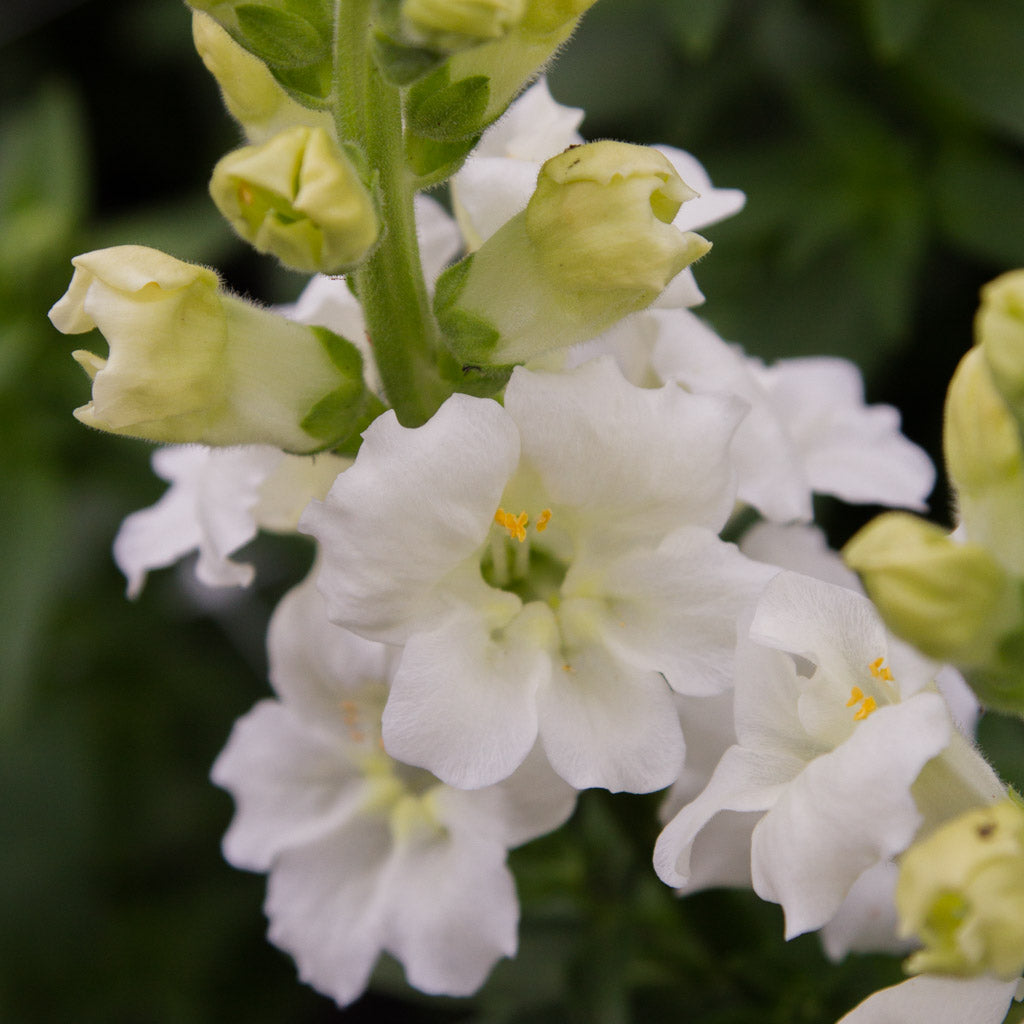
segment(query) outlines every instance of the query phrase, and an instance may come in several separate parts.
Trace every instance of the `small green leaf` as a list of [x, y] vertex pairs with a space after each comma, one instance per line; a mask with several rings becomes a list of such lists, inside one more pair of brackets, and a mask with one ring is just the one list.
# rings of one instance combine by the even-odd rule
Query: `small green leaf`
[[382, 35], [378, 34], [374, 41], [374, 57], [377, 65], [385, 77], [394, 84], [402, 87], [407, 86], [437, 68], [443, 59], [441, 55], [427, 49], [406, 46], [395, 42]]
[[444, 141], [461, 140], [479, 133], [482, 128], [490, 93], [490, 79], [483, 75], [475, 75], [450, 83], [448, 67], [442, 67], [412, 87], [407, 96], [406, 111], [407, 123], [411, 133], [429, 139]]
[[407, 166], [417, 178], [417, 188], [422, 189], [432, 187], [443, 182], [456, 173], [479, 140], [479, 135], [452, 142], [442, 142], [413, 135], [408, 135], [405, 144], [405, 153]]
[[302, 68], [328, 59], [330, 55], [330, 37], [322, 34], [315, 25], [298, 14], [261, 4], [242, 4], [235, 8], [240, 33], [244, 38], [245, 47], [270, 65], [285, 69]]

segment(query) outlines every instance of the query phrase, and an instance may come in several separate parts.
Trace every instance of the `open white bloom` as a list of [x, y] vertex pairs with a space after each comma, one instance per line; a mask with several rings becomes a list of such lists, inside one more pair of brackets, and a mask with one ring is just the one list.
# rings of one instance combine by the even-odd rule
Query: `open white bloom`
[[990, 978], [961, 978], [937, 976], [920, 976], [878, 991], [841, 1018], [840, 1024], [1001, 1024], [1015, 996], [1018, 985], [1017, 981], [1006, 982]]
[[451, 789], [425, 771], [400, 764], [387, 756], [380, 743], [380, 717], [396, 652], [330, 624], [311, 577], [282, 600], [271, 622], [268, 638], [271, 678], [279, 699], [262, 701], [238, 722], [212, 770], [213, 781], [233, 794], [238, 809], [224, 840], [224, 855], [237, 867], [270, 873], [266, 906], [271, 940], [295, 958], [302, 978], [343, 1005], [360, 996], [382, 951], [401, 960], [411, 985], [431, 994], [467, 995], [478, 989], [498, 958], [515, 954], [518, 911], [514, 882], [505, 862], [507, 849], [560, 826], [572, 810], [576, 796], [535, 752], [516, 775], [497, 786], [470, 792]]
[[371, 424], [354, 466], [339, 478], [324, 503], [312, 502], [299, 525], [320, 540], [324, 562], [319, 582], [333, 620], [370, 638], [405, 645], [384, 716], [384, 740], [391, 755], [424, 767], [453, 785], [472, 788], [497, 782], [519, 766], [539, 736], [554, 768], [576, 788], [648, 791], [666, 786], [678, 775], [684, 746], [671, 692], [714, 694], [731, 684], [736, 617], [774, 570], [746, 559], [717, 537], [734, 503], [727, 444], [743, 409], [731, 399], [691, 395], [674, 385], [647, 391], [628, 384], [610, 360], [600, 360], [561, 375], [515, 370], [501, 404], [456, 393], [422, 428], [405, 429], [388, 413]]
[[[540, 79], [509, 107], [508, 112], [485, 132], [479, 144], [452, 180], [453, 207], [469, 248], [473, 251], [527, 205], [536, 186], [541, 164], [568, 148], [584, 141], [578, 130], [584, 111], [559, 104], [551, 97], [545, 78]], [[657, 146], [685, 183], [699, 195], [682, 206], [672, 223], [679, 232], [695, 231], [735, 214], [743, 207], [746, 198], [740, 190], [715, 188], [703, 167], [692, 155], [671, 147]], [[688, 267], [677, 274], [655, 302], [659, 306], [692, 306], [704, 300]]]
[[253, 580], [253, 566], [236, 562], [229, 557], [254, 538], [260, 528], [275, 532], [293, 532], [307, 501], [324, 496], [336, 477], [351, 461], [333, 455], [295, 456], [269, 446], [213, 448], [196, 444], [157, 448], [151, 459], [156, 474], [172, 484], [155, 505], [126, 516], [114, 541], [114, 559], [126, 577], [128, 597], [137, 597], [150, 570], [168, 566], [195, 550], [199, 554], [195, 569], [198, 580], [208, 586], [246, 586]]
[[703, 321], [687, 309], [650, 309], [626, 320], [576, 351], [569, 361], [586, 359], [604, 351], [614, 354], [629, 379], [645, 387], [673, 380], [696, 392], [736, 394], [749, 405], [750, 411], [735, 433], [732, 450], [738, 473], [738, 497], [778, 522], [812, 519], [812, 493], [830, 494], [852, 503], [870, 503], [923, 510], [936, 475], [927, 454], [901, 434], [899, 411], [888, 405], [865, 405], [861, 374], [854, 364], [839, 358], [817, 357], [783, 360], [769, 367], [723, 340]]
[[656, 844], [655, 865], [661, 879], [676, 887], [687, 883], [694, 844], [706, 826], [722, 812], [761, 812], [750, 839], [752, 886], [761, 897], [784, 906], [787, 938], [821, 927], [835, 915], [860, 875], [906, 849], [922, 827], [929, 827], [960, 810], [1000, 798], [1003, 790], [999, 781], [954, 726], [948, 708], [932, 684], [933, 665], [915, 657], [909, 649], [889, 645], [881, 621], [868, 601], [851, 591], [785, 571], [769, 582], [757, 606], [748, 641], [740, 640], [736, 664], [735, 725], [737, 740], [722, 756], [706, 788], [667, 825]]

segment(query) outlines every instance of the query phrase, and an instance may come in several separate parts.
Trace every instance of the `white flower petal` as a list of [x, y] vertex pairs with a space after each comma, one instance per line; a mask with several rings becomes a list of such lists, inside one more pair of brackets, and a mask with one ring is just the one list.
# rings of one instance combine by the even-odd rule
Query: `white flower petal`
[[338, 478], [324, 502], [312, 502], [301, 519], [299, 528], [319, 539], [324, 557], [318, 584], [326, 597], [331, 618], [373, 639], [399, 642], [407, 639], [410, 628], [430, 629], [449, 615], [453, 600], [496, 600], [513, 597], [491, 590], [480, 577], [478, 553], [487, 536], [506, 484], [519, 459], [517, 428], [497, 402], [456, 394], [425, 425], [411, 430], [399, 425], [393, 413], [385, 413], [369, 427], [355, 464]]
[[1014, 996], [1017, 982], [1005, 982], [985, 977], [970, 979], [923, 975], [876, 992], [843, 1017], [838, 1024], [1001, 1024]]
[[682, 523], [706, 526], [715, 531], [721, 528], [733, 506], [734, 480], [727, 452], [731, 436], [744, 411], [742, 404], [727, 398], [690, 395], [674, 385], [655, 390], [637, 388], [627, 382], [610, 358], [601, 358], [562, 375], [515, 369], [505, 395], [505, 407], [520, 428], [524, 460], [537, 472], [552, 503], [572, 507], [575, 520], [599, 547], [605, 538], [661, 537]]
[[388, 753], [402, 761], [425, 768], [448, 784], [466, 789], [487, 786], [507, 778], [525, 759], [537, 738], [536, 692], [550, 674], [550, 659], [545, 646], [535, 643], [534, 628], [549, 634], [553, 629], [548, 608], [537, 604], [529, 606], [496, 641], [482, 618], [471, 609], [451, 618], [434, 632], [416, 632], [406, 644], [383, 717], [383, 736]]
[[571, 652], [571, 661], [553, 670], [550, 682], [538, 695], [541, 740], [554, 769], [575, 788], [601, 787], [612, 791], [649, 792], [666, 787], [679, 774], [684, 752], [683, 737], [670, 692], [663, 678], [658, 673], [633, 669], [621, 663], [596, 643]]
[[740, 211], [745, 204], [746, 196], [741, 190], [728, 188], [715, 188], [702, 164], [690, 153], [670, 146], [658, 145], [653, 147], [667, 157], [685, 183], [698, 193], [698, 197], [683, 203], [672, 224], [680, 231], [698, 230], [732, 216]]
[[854, 883], [836, 914], [821, 930], [822, 943], [829, 958], [834, 961], [842, 960], [851, 952], [882, 952], [903, 956], [911, 950], [913, 943], [897, 936], [898, 918], [894, 902], [894, 893], [899, 870], [894, 862], [879, 862], [865, 871]]
[[385, 821], [360, 818], [347, 828], [337, 830], [319, 841], [287, 850], [278, 857], [269, 878], [265, 910], [270, 921], [268, 935], [272, 942], [295, 958], [301, 979], [345, 1006], [362, 994], [381, 949], [387, 914], [390, 909], [386, 883], [392, 852], [390, 831]]
[[383, 946], [403, 963], [409, 983], [425, 993], [464, 996], [477, 991], [498, 958], [515, 955], [517, 943], [518, 906], [513, 879], [505, 864], [505, 849], [474, 836], [455, 833], [448, 839], [425, 844], [410, 843], [404, 847], [390, 879], [389, 913]]
[[[724, 543], [711, 531], [689, 526], [672, 532], [654, 551], [632, 551], [607, 568], [603, 583], [609, 600], [608, 645], [629, 662], [641, 668], [661, 672], [676, 692], [705, 697], [732, 685], [737, 620], [744, 608], [750, 607], [776, 569], [744, 558], [733, 545]], [[565, 591], [572, 593], [571, 578], [567, 577]]]
[[668, 885], [679, 887], [687, 884], [691, 870], [691, 853], [695, 839], [705, 826], [721, 811], [765, 811], [774, 804], [785, 787], [804, 767], [799, 758], [753, 752], [739, 746], [732, 746], [725, 752], [706, 788], [696, 799], [687, 805], [665, 826], [657, 840], [654, 853], [654, 867], [660, 878]]
[[763, 898], [784, 906], [787, 939], [821, 926], [835, 914], [858, 875], [877, 862], [888, 860], [909, 846], [921, 819], [909, 789], [926, 762], [941, 752], [950, 739], [951, 723], [943, 701], [936, 694], [920, 694], [897, 705], [882, 707], [858, 724], [852, 736], [834, 750], [815, 759], [781, 793], [777, 802], [754, 830], [752, 852], [753, 889]]
[[233, 795], [238, 809], [223, 842], [224, 855], [235, 867], [267, 871], [276, 856], [283, 850], [316, 840], [351, 818], [367, 795], [363, 779], [329, 731], [317, 731], [278, 702], [262, 701], [236, 723], [227, 744], [212, 768], [211, 779]]

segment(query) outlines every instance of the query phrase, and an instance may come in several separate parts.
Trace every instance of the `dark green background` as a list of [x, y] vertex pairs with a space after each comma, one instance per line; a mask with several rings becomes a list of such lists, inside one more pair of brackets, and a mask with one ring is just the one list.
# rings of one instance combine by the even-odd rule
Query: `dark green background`
[[[164, 487], [148, 470], [148, 446], [90, 432], [69, 415], [88, 395], [87, 380], [68, 355], [79, 343], [52, 330], [44, 314], [68, 284], [72, 254], [115, 243], [144, 243], [221, 268], [234, 287], [269, 302], [292, 298], [303, 282], [240, 249], [204, 194], [209, 168], [239, 138], [190, 45], [188, 12], [174, 0], [7, 1], [0, 27], [0, 828], [0, 1019], [6, 1023], [175, 1024], [348, 1021], [657, 1022], [816, 1024], [833, 1020], [871, 989], [900, 977], [896, 962], [863, 956], [829, 967], [812, 936], [783, 945], [779, 911], [744, 894], [713, 893], [677, 902], [650, 871], [656, 799], [586, 794], [570, 827], [513, 855], [524, 906], [521, 958], [500, 966], [477, 1001], [430, 1001], [404, 989], [396, 966], [384, 964], [374, 993], [345, 1014], [295, 981], [292, 964], [263, 941], [262, 880], [223, 864], [217, 847], [232, 805], [205, 777], [235, 718], [267, 692], [261, 643], [266, 616], [310, 558], [302, 541], [262, 538], [250, 553], [261, 569], [257, 588], [199, 607], [174, 570], [154, 575], [138, 603], [127, 603], [109, 546], [122, 516], [155, 500]], [[551, 77], [556, 99], [588, 109], [584, 134], [674, 144], [698, 154], [718, 184], [747, 191], [746, 212], [708, 232], [716, 249], [698, 268], [708, 315], [724, 335], [763, 357], [832, 352], [856, 359], [866, 372], [869, 398], [901, 406], [908, 433], [936, 453], [944, 384], [969, 341], [978, 286], [1024, 260], [1024, 3], [1008, 0], [600, 0]], [[983, 737], [1010, 779], [1024, 784], [1020, 728], [992, 717], [983, 723]], [[822, 515], [838, 543], [871, 513], [822, 503]], [[942, 521], [948, 500], [941, 483], [932, 506]]]

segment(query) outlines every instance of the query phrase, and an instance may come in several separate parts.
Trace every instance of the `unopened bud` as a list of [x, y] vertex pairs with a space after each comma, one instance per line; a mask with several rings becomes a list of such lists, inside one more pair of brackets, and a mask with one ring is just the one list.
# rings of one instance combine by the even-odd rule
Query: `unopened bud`
[[67, 292], [50, 310], [50, 319], [61, 332], [72, 335], [100, 328], [111, 350], [107, 359], [83, 350], [73, 354], [93, 381], [92, 401], [74, 412], [78, 420], [102, 430], [162, 442], [222, 445], [266, 443], [300, 454], [334, 446], [352, 433], [367, 402], [360, 354], [351, 344], [325, 330], [300, 325], [221, 290], [216, 273], [142, 246], [120, 246], [75, 257], [75, 271]]
[[400, 11], [404, 34], [414, 43], [443, 52], [452, 52], [501, 38], [521, 21], [527, 6], [527, 0], [402, 0]]
[[1015, 628], [1022, 614], [1019, 588], [985, 547], [974, 542], [959, 543], [938, 526], [907, 513], [893, 512], [881, 515], [861, 529], [842, 550], [845, 563], [860, 575], [863, 585], [890, 630], [936, 660], [953, 662], [962, 667], [992, 663], [1001, 639]]
[[1017, 421], [1019, 427], [1024, 427], [1024, 270], [1016, 270], [1003, 275], [986, 285], [981, 292], [981, 304], [975, 320], [975, 334], [989, 364], [994, 382]]
[[628, 314], [649, 306], [677, 273], [708, 251], [710, 244], [698, 234], [676, 230], [671, 223], [682, 203], [696, 195], [679, 177], [669, 161], [654, 149], [607, 141], [575, 147], [551, 159], [541, 167], [537, 188], [525, 211], [512, 218], [475, 253], [445, 273], [439, 284], [435, 309], [455, 356], [466, 364], [496, 366], [522, 362], [551, 349], [566, 347], [598, 334]]
[[234, 229], [259, 251], [274, 255], [286, 266], [302, 272], [344, 273], [368, 257], [379, 237], [379, 223], [375, 203], [352, 161], [324, 129], [299, 126], [285, 130], [262, 144], [247, 146], [228, 154], [215, 166], [209, 187], [213, 200]]
[[973, 810], [952, 820], [909, 849], [902, 858], [895, 897], [903, 934], [917, 936], [925, 946], [909, 958], [905, 967], [913, 973], [936, 972], [966, 975], [992, 974], [1009, 981], [1019, 976], [1024, 967], [1024, 809], [1012, 798], [991, 806]]

